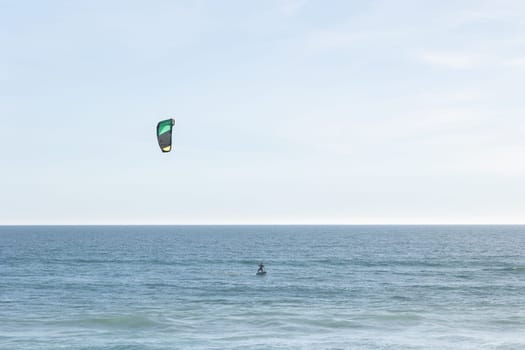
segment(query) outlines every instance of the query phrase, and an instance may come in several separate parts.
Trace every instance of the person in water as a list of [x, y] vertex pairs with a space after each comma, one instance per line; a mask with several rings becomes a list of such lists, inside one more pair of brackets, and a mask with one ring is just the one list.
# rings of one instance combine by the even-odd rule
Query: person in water
[[262, 262], [259, 264], [259, 268], [257, 272], [258, 273], [263, 273], [264, 271], [264, 266]]

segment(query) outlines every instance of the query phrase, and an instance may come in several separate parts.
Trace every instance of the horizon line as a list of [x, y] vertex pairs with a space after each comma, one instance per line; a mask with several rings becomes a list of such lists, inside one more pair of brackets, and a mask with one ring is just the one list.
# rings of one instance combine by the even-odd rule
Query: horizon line
[[121, 223], [96, 223], [92, 224], [88, 223], [54, 223], [12, 224], [6, 224], [0, 223], [0, 227], [19, 226], [525, 226], [525, 223], [177, 223], [157, 224], [135, 223], [131, 224]]

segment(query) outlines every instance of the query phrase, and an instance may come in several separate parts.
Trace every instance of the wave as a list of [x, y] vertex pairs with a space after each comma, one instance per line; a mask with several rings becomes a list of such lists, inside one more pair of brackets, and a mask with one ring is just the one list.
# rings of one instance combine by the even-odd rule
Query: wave
[[166, 349], [163, 347], [153, 347], [150, 345], [144, 346], [146, 345], [128, 344], [120, 344], [116, 345], [110, 345], [94, 346], [90, 346], [81, 348], [81, 350], [149, 350]]
[[128, 315], [119, 315], [95, 317], [71, 320], [56, 322], [61, 325], [66, 325], [72, 327], [81, 327], [109, 329], [129, 329], [136, 330], [157, 328], [166, 326], [166, 325], [149, 317], [142, 315], [135, 315], [132, 314]]
[[508, 267], [493, 268], [489, 268], [483, 269], [483, 271], [492, 272], [499, 272], [514, 273], [518, 274], [525, 273], [525, 266], [506, 266]]

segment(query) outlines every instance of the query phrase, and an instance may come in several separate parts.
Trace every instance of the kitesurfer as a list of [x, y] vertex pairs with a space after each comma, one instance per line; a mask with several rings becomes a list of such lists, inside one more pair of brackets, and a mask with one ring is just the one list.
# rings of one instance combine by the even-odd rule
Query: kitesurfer
[[259, 263], [259, 268], [257, 272], [258, 273], [263, 273], [264, 271], [264, 266], [262, 262]]

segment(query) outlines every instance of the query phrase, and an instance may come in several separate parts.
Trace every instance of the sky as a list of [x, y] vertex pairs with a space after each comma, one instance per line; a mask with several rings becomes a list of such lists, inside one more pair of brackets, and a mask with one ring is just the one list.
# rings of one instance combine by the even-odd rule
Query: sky
[[[431, 0], [347, 1], [270, 0], [266, 1], [36, 1], [0, 0], [0, 224], [525, 224], [525, 2], [518, 0], [468, 1]], [[154, 135], [157, 121], [175, 117], [173, 152], [161, 154]]]

